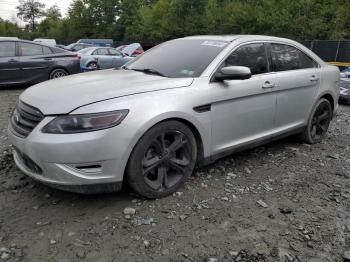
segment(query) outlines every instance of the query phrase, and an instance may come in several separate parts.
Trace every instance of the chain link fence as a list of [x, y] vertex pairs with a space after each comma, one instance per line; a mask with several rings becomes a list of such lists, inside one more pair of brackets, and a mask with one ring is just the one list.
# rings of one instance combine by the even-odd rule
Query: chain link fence
[[301, 43], [313, 51], [325, 61], [339, 66], [350, 66], [350, 40], [342, 40], [338, 41], [332, 40], [310, 40], [308, 41], [302, 41]]

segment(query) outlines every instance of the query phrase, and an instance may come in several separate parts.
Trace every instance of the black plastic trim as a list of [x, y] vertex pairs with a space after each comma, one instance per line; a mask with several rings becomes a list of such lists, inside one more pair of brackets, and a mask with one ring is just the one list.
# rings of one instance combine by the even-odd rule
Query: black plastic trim
[[198, 113], [202, 113], [211, 111], [211, 104], [208, 104], [199, 106], [193, 108], [194, 111]]

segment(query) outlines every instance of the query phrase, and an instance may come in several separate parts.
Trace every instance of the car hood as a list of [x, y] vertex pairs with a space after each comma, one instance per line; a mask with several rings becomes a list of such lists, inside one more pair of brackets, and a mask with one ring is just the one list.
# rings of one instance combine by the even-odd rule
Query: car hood
[[165, 78], [160, 76], [147, 74], [130, 70], [116, 70], [112, 69], [79, 74], [65, 77], [44, 82], [31, 87], [24, 91], [20, 97], [21, 101], [37, 108], [45, 115], [50, 115], [65, 114], [69, 113], [75, 109], [85, 105], [114, 98], [142, 93], [174, 88], [186, 87], [192, 84], [194, 78]]
[[138, 43], [134, 43], [132, 44], [131, 44], [123, 48], [122, 52], [127, 55], [130, 56], [140, 47], [142, 46]]

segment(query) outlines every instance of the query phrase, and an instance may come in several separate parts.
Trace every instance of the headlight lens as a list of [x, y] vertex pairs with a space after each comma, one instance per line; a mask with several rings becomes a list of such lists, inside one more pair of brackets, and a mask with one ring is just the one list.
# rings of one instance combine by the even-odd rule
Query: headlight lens
[[45, 126], [42, 130], [43, 133], [62, 134], [67, 134], [88, 132], [100, 130], [110, 128], [119, 125], [128, 114], [129, 110], [121, 110], [117, 111], [101, 113], [81, 115], [75, 115], [59, 116], [54, 119]]

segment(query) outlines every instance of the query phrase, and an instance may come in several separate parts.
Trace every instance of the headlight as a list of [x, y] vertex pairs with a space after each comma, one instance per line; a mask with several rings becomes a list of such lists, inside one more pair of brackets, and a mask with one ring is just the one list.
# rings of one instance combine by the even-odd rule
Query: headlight
[[62, 134], [67, 134], [87, 132], [95, 131], [110, 128], [119, 125], [126, 116], [130, 110], [121, 110], [117, 111], [101, 113], [81, 115], [75, 115], [59, 116], [54, 119], [45, 126], [42, 130], [43, 133]]

